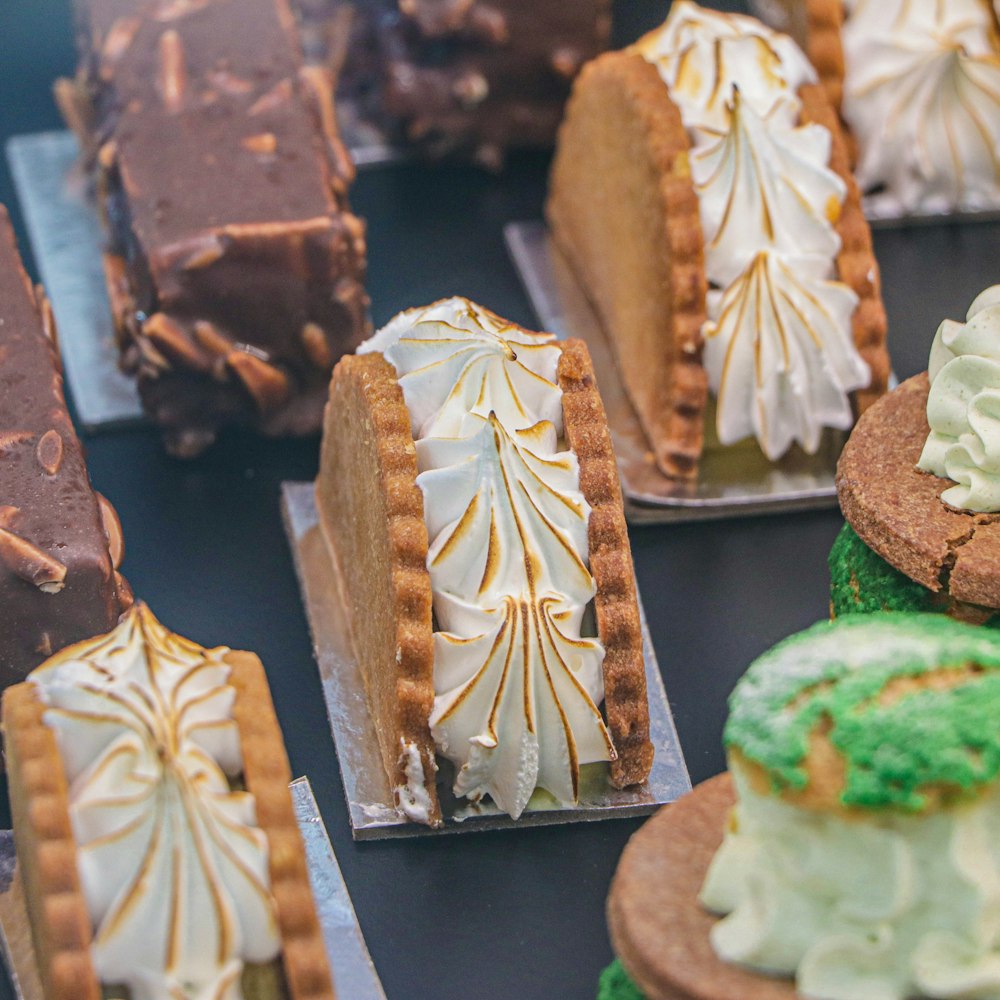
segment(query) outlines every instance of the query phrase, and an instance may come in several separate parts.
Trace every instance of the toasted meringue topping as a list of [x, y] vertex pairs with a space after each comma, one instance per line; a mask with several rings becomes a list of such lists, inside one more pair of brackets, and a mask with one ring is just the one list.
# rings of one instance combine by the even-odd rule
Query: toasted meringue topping
[[527, 333], [462, 298], [401, 314], [361, 349], [382, 351], [397, 371], [413, 423], [430, 545], [428, 557], [435, 611], [435, 703], [430, 723], [439, 751], [458, 765], [455, 792], [475, 800], [488, 793], [500, 808], [517, 818], [538, 786], [565, 803], [577, 799], [581, 764], [614, 758], [614, 750], [597, 705], [603, 700], [603, 650], [586, 613], [596, 589], [587, 564], [589, 507], [579, 488], [579, 469], [573, 452], [559, 450], [562, 431], [561, 393], [556, 381], [559, 350], [550, 336]]
[[167, 631], [144, 605], [136, 604], [112, 633], [67, 648], [29, 676], [48, 708], [43, 719], [55, 732], [70, 785], [70, 814], [78, 851], [79, 875], [94, 929], [91, 955], [100, 982], [127, 986], [131, 1000], [238, 1000], [244, 962], [270, 962], [281, 951], [270, 887], [267, 839], [256, 823], [254, 796], [231, 788], [227, 776], [238, 777], [242, 767], [239, 736], [232, 714], [235, 692], [228, 682], [225, 648], [207, 650]]
[[857, 296], [844, 284], [823, 278], [828, 266], [824, 258], [802, 259], [790, 264], [783, 256], [763, 250], [750, 264], [744, 274], [721, 293], [710, 294], [710, 322], [706, 325], [705, 364], [711, 388], [718, 398], [718, 436], [724, 445], [755, 434], [764, 453], [773, 460], [781, 455], [796, 441], [810, 454], [818, 448], [823, 427], [848, 428], [854, 421], [848, 393], [869, 383], [870, 370], [843, 334], [857, 305]]
[[698, 148], [692, 156], [692, 172], [698, 194], [706, 248], [706, 268], [709, 281], [721, 288], [738, 278], [761, 249], [772, 249], [790, 257], [817, 256], [829, 261], [828, 276], [833, 270], [833, 259], [842, 244], [833, 224], [837, 220], [847, 188], [839, 176], [828, 167], [832, 137], [827, 129], [815, 124], [794, 128], [783, 123], [778, 116], [761, 117], [738, 91], [734, 96], [730, 129], [714, 142]]
[[846, 66], [843, 113], [861, 148], [856, 174], [863, 190], [878, 189], [879, 207], [888, 212], [975, 210], [1000, 205], [1000, 66], [994, 17], [984, 0], [854, 0], [842, 32]]
[[794, 124], [800, 112], [796, 93], [803, 83], [816, 81], [815, 72], [792, 38], [770, 29], [754, 18], [706, 9], [689, 0], [676, 0], [665, 23], [639, 40], [633, 49], [657, 67], [681, 112], [685, 127], [690, 131], [721, 135], [728, 129], [733, 89], [735, 85], [759, 115], [769, 115], [780, 102], [776, 114], [787, 124]]
[[752, 18], [706, 10], [687, 0], [678, 0], [662, 28], [641, 40], [636, 50], [656, 64], [680, 112], [692, 143], [691, 163], [705, 240], [705, 270], [711, 286], [704, 358], [711, 388], [718, 396], [716, 433], [721, 444], [732, 444], [754, 433], [767, 457], [776, 460], [797, 440], [810, 453], [818, 448], [823, 427], [849, 428], [853, 418], [849, 392], [870, 383], [870, 371], [854, 347], [851, 321], [858, 299], [845, 285], [830, 281], [841, 244], [836, 228], [847, 187], [829, 166], [832, 136], [818, 123], [796, 127], [801, 111], [798, 87], [815, 80], [814, 72], [796, 43]]
[[931, 383], [927, 407], [927, 414], [930, 431], [917, 467], [938, 476], [954, 480], [956, 485], [942, 492], [941, 499], [955, 507], [976, 512], [1000, 512], [1000, 285], [995, 285], [980, 294], [969, 309], [965, 325], [945, 319], [938, 330], [931, 349], [929, 368]]

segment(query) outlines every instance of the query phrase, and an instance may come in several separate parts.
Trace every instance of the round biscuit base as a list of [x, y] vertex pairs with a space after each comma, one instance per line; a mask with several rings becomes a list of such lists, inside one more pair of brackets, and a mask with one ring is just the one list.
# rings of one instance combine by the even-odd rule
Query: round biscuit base
[[798, 995], [791, 981], [768, 977], [719, 960], [709, 942], [709, 931], [718, 918], [703, 909], [698, 898], [709, 865], [721, 842], [729, 812], [736, 799], [730, 774], [725, 773], [703, 783], [674, 804], [663, 808], [630, 839], [619, 863], [608, 898], [608, 921], [613, 947], [629, 975], [648, 1000], [794, 1000]]

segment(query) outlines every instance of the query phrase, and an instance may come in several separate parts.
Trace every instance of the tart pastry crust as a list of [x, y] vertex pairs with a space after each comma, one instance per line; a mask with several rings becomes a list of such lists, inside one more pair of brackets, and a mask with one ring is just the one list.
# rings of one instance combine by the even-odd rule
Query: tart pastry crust
[[426, 568], [428, 541], [409, 415], [394, 368], [379, 353], [344, 357], [334, 371], [326, 413], [320, 467], [316, 487], [321, 529], [332, 557], [337, 562], [350, 612], [352, 639], [360, 661], [386, 773], [397, 793], [408, 786], [406, 746], [415, 747], [420, 756], [424, 784], [431, 803], [427, 822], [436, 827], [442, 821], [435, 788], [435, 748], [428, 724], [434, 700], [432, 602], [430, 578]]
[[[90, 956], [92, 928], [77, 869], [77, 848], [70, 822], [69, 791], [54, 731], [42, 721], [46, 710], [35, 685], [29, 682], [10, 687], [3, 696], [3, 719], [9, 786], [15, 837], [40, 975], [47, 1000], [100, 1000], [102, 993]], [[282, 948], [284, 978], [290, 1000], [333, 1000], [335, 996], [288, 784], [291, 778], [287, 757], [262, 664], [253, 653], [229, 651], [224, 658], [231, 671], [229, 682], [236, 692], [233, 713], [240, 736], [244, 784], [256, 800], [257, 825], [268, 837], [270, 874]]]
[[[546, 211], [553, 237], [590, 296], [610, 336], [624, 384], [652, 448], [657, 465], [670, 477], [694, 477], [702, 447], [704, 412], [707, 400], [707, 377], [701, 363], [706, 290], [703, 241], [698, 201], [690, 174], [690, 144], [681, 117], [655, 67], [638, 54], [623, 51], [605, 54], [586, 66], [577, 81], [560, 131]], [[617, 177], [625, 190], [644, 193], [643, 199], [613, 196], [601, 177]], [[598, 151], [607, 160], [593, 170], [589, 166]], [[607, 233], [617, 233], [612, 253], [607, 244]], [[609, 128], [621, 133], [613, 138], [604, 134]]]

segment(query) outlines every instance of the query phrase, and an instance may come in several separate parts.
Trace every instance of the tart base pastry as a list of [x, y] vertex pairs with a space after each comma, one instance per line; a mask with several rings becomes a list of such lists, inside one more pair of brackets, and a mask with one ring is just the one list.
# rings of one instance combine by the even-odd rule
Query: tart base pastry
[[[70, 817], [70, 791], [55, 733], [43, 720], [47, 710], [34, 683], [27, 682], [8, 689], [2, 701], [8, 779], [15, 838], [39, 970], [47, 1000], [101, 1000], [102, 991], [91, 956], [92, 927], [78, 869], [77, 848]], [[232, 711], [239, 734], [243, 765], [241, 782], [256, 801], [256, 824], [267, 836], [271, 888], [281, 944], [282, 959], [263, 965], [245, 965], [241, 983], [247, 1000], [333, 1000], [334, 996], [322, 934], [315, 911], [303, 847], [288, 787], [291, 776], [282, 738], [261, 661], [252, 653], [228, 651], [223, 661], [231, 669], [229, 683], [236, 693]], [[90, 641], [63, 652], [62, 657], [90, 645]]]
[[702, 448], [703, 416], [707, 398], [707, 378], [701, 361], [706, 285], [698, 201], [690, 176], [689, 143], [681, 117], [655, 67], [635, 53], [613, 51], [586, 65], [575, 87], [560, 131], [546, 211], [552, 234], [593, 303], [610, 338], [623, 381], [661, 469], [672, 477], [693, 477]]
[[[385, 769], [400, 806], [409, 816], [436, 826], [442, 821], [435, 791], [436, 767], [429, 720], [434, 698], [431, 586], [426, 567], [428, 536], [423, 514], [423, 498], [416, 484], [417, 468], [409, 414], [393, 367], [379, 354], [347, 356], [337, 365], [332, 379], [316, 490], [321, 529], [340, 575], [348, 605], [352, 642], [359, 658]], [[405, 790], [421, 786], [427, 790], [428, 802]], [[420, 768], [415, 782], [406, 769]]]
[[[321, 528], [340, 570], [350, 613], [352, 638], [363, 667], [368, 696], [385, 766], [401, 811], [413, 820], [438, 825], [442, 819], [435, 786], [435, 745], [428, 725], [434, 702], [434, 649], [430, 575], [427, 570], [428, 538], [409, 413], [393, 366], [378, 352], [342, 358], [332, 380], [317, 490]], [[590, 568], [596, 587], [595, 608], [598, 635], [604, 647], [605, 717], [618, 756], [611, 764], [611, 781], [618, 788], [646, 780], [652, 761], [644, 666], [635, 584], [615, 459], [589, 353], [581, 341], [561, 342], [558, 375], [565, 437], [579, 464], [580, 490], [592, 510], [587, 526]]]

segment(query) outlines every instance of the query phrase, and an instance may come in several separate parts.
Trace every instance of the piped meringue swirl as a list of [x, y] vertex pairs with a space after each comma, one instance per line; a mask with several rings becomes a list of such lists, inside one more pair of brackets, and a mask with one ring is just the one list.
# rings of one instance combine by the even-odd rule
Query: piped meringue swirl
[[234, 700], [224, 648], [207, 650], [167, 631], [140, 602], [110, 634], [67, 648], [29, 676], [47, 708], [43, 721], [55, 731], [70, 787], [70, 816], [78, 850], [78, 869], [94, 932], [91, 954], [100, 982], [126, 985], [133, 1000], [240, 1000], [243, 963], [266, 963], [278, 956], [280, 946], [270, 885], [267, 837], [257, 825], [253, 795], [231, 789], [229, 777], [238, 778], [242, 765], [239, 736], [232, 714]]
[[857, 305], [857, 297], [846, 285], [824, 278], [825, 262], [822, 258], [798, 260], [793, 267], [783, 255], [767, 250], [759, 252], [742, 275], [721, 293], [711, 293], [710, 321], [705, 330], [705, 361], [710, 387], [717, 397], [717, 420], [720, 443], [730, 444], [754, 434], [766, 456], [774, 461], [796, 441], [810, 454], [818, 448], [823, 427], [850, 428], [854, 418], [848, 393], [869, 383], [870, 370], [842, 333]]
[[516, 819], [538, 786], [563, 803], [577, 800], [581, 764], [614, 758], [615, 752], [598, 707], [603, 699], [603, 650], [587, 611], [596, 589], [587, 564], [589, 506], [580, 491], [577, 459], [561, 447], [562, 423], [561, 393], [556, 380], [559, 352], [551, 336], [528, 333], [465, 299], [455, 298], [401, 314], [360, 349], [379, 350], [396, 369], [412, 421], [430, 544], [428, 558], [435, 612], [435, 701], [430, 724], [439, 751], [458, 765], [455, 793], [476, 800], [486, 795]]
[[704, 357], [710, 387], [717, 397], [717, 439], [726, 445], [754, 434], [768, 459], [779, 459], [795, 442], [810, 453], [818, 449], [824, 427], [848, 428], [854, 419], [849, 393], [870, 384], [871, 374], [853, 342], [852, 318], [859, 300], [847, 286], [834, 280], [841, 240], [836, 228], [847, 187], [830, 165], [832, 137], [820, 124], [797, 125], [802, 108], [797, 89], [816, 77], [796, 43], [751, 18], [705, 10], [688, 0], [674, 3], [664, 25], [640, 41], [635, 49], [657, 67], [679, 110], [692, 143], [691, 164], [705, 241], [705, 267], [710, 286]]
[[846, 68], [843, 113], [861, 148], [856, 174], [863, 191], [874, 191], [879, 211], [893, 214], [983, 209], [1000, 205], [1000, 53], [994, 16], [986, 0], [852, 0], [842, 32]]
[[781, 100], [793, 96], [802, 84], [816, 81], [815, 71], [791, 37], [772, 30], [755, 18], [706, 9], [689, 0], [675, 0], [663, 25], [640, 39], [632, 48], [657, 67], [697, 145], [700, 140], [721, 136], [729, 129], [732, 89], [737, 85], [747, 101], [762, 116], [770, 115], [780, 103], [776, 116], [789, 126], [798, 118], [798, 105]]
[[691, 159], [706, 247], [706, 268], [709, 281], [719, 289], [738, 279], [761, 249], [772, 249], [791, 259], [802, 257], [824, 258], [827, 278], [833, 276], [833, 259], [842, 245], [835, 228], [847, 188], [839, 176], [828, 167], [832, 136], [823, 126], [812, 124], [796, 127], [785, 125], [775, 114], [777, 108], [786, 106], [791, 98], [782, 97], [767, 116], [761, 116], [738, 90], [733, 93], [730, 129], [715, 141], [696, 148]]
[[930, 431], [917, 466], [937, 476], [955, 481], [956, 485], [944, 491], [940, 499], [956, 508], [979, 512], [1000, 512], [1000, 285], [995, 285], [980, 294], [969, 309], [966, 324], [945, 320], [938, 329], [931, 350], [929, 365], [930, 387], [927, 406], [927, 415]]

